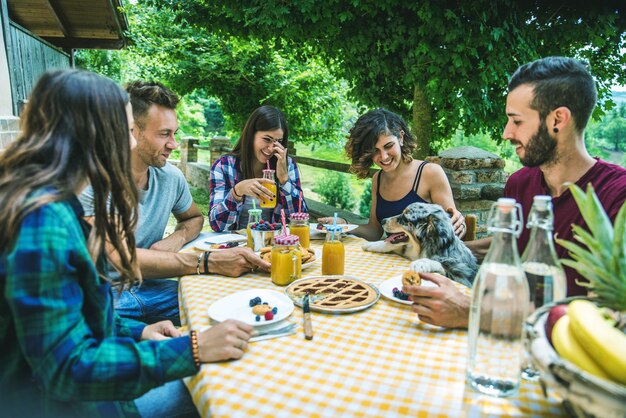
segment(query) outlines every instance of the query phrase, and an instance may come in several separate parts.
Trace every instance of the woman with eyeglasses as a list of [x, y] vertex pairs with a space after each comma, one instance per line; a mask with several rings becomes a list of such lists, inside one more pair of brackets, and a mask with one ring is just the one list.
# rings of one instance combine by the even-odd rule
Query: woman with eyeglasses
[[307, 212], [306, 204], [303, 197], [299, 171], [294, 160], [288, 156], [287, 149], [289, 130], [284, 115], [278, 108], [271, 106], [260, 106], [250, 115], [238, 140], [231, 153], [223, 156], [212, 165], [210, 183], [210, 199], [209, 222], [214, 231], [236, 230], [245, 228], [248, 222], [248, 210], [255, 206], [262, 210], [261, 218], [270, 222], [280, 222], [282, 209], [287, 217], [293, 212]]

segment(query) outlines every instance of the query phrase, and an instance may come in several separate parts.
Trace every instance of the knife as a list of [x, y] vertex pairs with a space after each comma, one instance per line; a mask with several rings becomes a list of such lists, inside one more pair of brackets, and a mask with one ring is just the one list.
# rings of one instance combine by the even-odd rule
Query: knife
[[309, 293], [306, 293], [303, 299], [303, 304], [302, 302], [303, 310], [304, 333], [306, 340], [313, 340], [313, 330], [311, 320], [311, 315], [309, 303]]

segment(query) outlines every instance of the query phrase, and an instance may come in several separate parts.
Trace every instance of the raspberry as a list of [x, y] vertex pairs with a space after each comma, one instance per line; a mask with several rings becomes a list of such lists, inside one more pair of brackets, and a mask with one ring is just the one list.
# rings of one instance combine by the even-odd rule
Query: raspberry
[[264, 224], [265, 222], [266, 221], [262, 219], [258, 222], [261, 224]]
[[265, 314], [265, 320], [267, 320], [268, 321], [273, 319], [274, 317], [274, 313], [273, 315], [272, 311], [267, 311]]

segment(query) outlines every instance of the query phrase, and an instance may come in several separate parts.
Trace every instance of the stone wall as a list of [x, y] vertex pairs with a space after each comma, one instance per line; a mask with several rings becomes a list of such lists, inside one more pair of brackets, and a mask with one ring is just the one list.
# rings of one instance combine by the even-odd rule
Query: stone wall
[[18, 136], [19, 132], [19, 118], [12, 116], [0, 116], [0, 151], [4, 149], [11, 142]]
[[437, 157], [427, 157], [426, 160], [441, 165], [449, 179], [457, 208], [464, 214], [475, 214], [478, 220], [477, 231], [477, 237], [482, 237], [486, 235], [486, 223], [489, 211], [494, 202], [503, 195], [504, 185], [508, 176], [503, 170], [506, 162], [496, 155], [475, 147], [463, 146], [442, 151]]

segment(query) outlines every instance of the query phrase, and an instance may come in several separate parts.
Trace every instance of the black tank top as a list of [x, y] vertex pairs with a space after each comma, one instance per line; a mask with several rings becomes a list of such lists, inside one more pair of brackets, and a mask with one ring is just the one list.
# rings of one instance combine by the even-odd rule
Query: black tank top
[[425, 203], [429, 203], [417, 194], [417, 192], [423, 168], [428, 163], [424, 160], [418, 168], [411, 190], [401, 199], [394, 201], [385, 200], [380, 193], [380, 179], [383, 173], [382, 169], [379, 173], [377, 181], [377, 191], [376, 195], [377, 197], [376, 216], [379, 223], [386, 218], [398, 215], [409, 205], [416, 202]]

